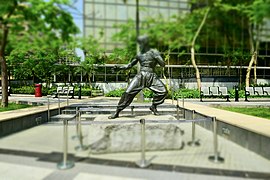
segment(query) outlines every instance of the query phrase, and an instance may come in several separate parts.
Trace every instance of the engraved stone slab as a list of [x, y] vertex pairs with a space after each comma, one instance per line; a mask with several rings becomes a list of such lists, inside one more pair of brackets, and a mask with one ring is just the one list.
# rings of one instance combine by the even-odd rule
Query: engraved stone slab
[[[155, 124], [151, 123], [147, 124], [147, 120], [176, 120], [173, 116], [169, 115], [161, 115], [159, 116], [149, 115], [133, 117], [129, 116], [123, 116], [114, 120], [108, 119], [108, 115], [98, 115], [93, 121], [100, 122], [108, 122], [105, 124], [93, 124], [89, 126], [88, 135], [88, 142], [90, 145], [90, 149], [91, 153], [104, 153], [127, 152], [134, 152], [141, 151], [141, 125], [138, 121], [142, 118], [146, 120], [145, 131], [145, 143], [147, 151], [170, 150], [178, 150], [183, 148], [183, 144], [182, 136], [184, 132], [180, 128], [180, 124], [172, 123], [174, 124], [160, 123]], [[123, 122], [132, 121], [132, 123], [125, 123], [121, 124], [121, 119]], [[116, 121], [119, 121], [119, 123], [112, 123]], [[134, 120], [139, 120], [135, 123]]]

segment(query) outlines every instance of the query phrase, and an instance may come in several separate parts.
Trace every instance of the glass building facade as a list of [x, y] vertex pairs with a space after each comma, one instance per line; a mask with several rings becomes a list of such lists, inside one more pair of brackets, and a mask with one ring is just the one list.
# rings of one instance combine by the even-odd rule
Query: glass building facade
[[[232, 61], [224, 51], [224, 48], [228, 42], [227, 36], [223, 31], [228, 33], [232, 37], [229, 51], [233, 52], [236, 51], [249, 52], [249, 36], [245, 20], [236, 14], [230, 14], [234, 17], [232, 22], [221, 21], [220, 17], [211, 17], [211, 23], [206, 25], [201, 33], [204, 35], [204, 39], [201, 43], [200, 50], [196, 54], [196, 60], [202, 76], [235, 76], [240, 77], [245, 75], [248, 64], [248, 60], [243, 64], [241, 60], [236, 64], [228, 63], [228, 60]], [[120, 43], [112, 40], [112, 35], [120, 31], [117, 25], [127, 23], [129, 19], [136, 20], [136, 0], [126, 0], [126, 4], [123, 0], [84, 0], [84, 24], [83, 31], [84, 37], [91, 35], [100, 40], [100, 44], [108, 53], [117, 47], [121, 47]], [[164, 18], [169, 20], [172, 15], [182, 13], [190, 13], [193, 9], [198, 7], [189, 5], [189, 0], [139, 0], [140, 24], [148, 17], [157, 17], [160, 13]], [[265, 21], [265, 23], [261, 30], [260, 37], [260, 47], [258, 55], [258, 68], [257, 75], [261, 78], [266, 78], [270, 79], [270, 35], [270, 21]], [[194, 76], [194, 69], [190, 63], [190, 52], [187, 51], [185, 54], [180, 57], [178, 56], [179, 52], [172, 52], [171, 57], [171, 65], [175, 65], [174, 70], [168, 71], [169, 77], [181, 78]], [[220, 26], [216, 25], [216, 29], [213, 33], [213, 29], [208, 30], [207, 26], [211, 26], [213, 23], [220, 24]], [[229, 28], [232, 26], [236, 26], [239, 28]], [[99, 38], [102, 31], [103, 36]]]
[[[100, 41], [103, 48], [108, 52], [109, 52], [114, 48], [119, 46], [118, 42], [113, 42], [111, 36], [119, 31], [117, 25], [125, 23], [130, 19], [135, 20], [136, 16], [136, 0], [127, 0], [125, 4], [123, 0], [84, 0], [84, 12], [85, 16], [84, 21], [84, 37], [92, 35], [98, 39], [100, 32], [104, 33]], [[155, 17], [162, 13], [164, 18], [168, 18], [175, 14], [177, 14], [180, 12], [189, 12], [190, 8], [187, 0], [139, 0], [140, 22], [144, 21], [145, 17]]]

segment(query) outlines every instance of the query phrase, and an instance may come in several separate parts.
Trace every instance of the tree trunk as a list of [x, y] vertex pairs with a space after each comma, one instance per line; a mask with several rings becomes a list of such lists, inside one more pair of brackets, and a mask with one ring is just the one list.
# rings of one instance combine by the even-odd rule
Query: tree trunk
[[7, 107], [8, 105], [8, 77], [7, 66], [5, 56], [5, 49], [7, 42], [8, 31], [8, 27], [5, 25], [3, 25], [3, 32], [2, 41], [0, 49], [0, 56], [1, 72], [1, 76], [2, 94], [2, 101], [1, 106], [3, 107]]
[[254, 58], [254, 85], [257, 85], [257, 70], [256, 72], [257, 64], [257, 52], [256, 55]]
[[246, 87], [249, 87], [250, 83], [250, 74], [252, 66], [254, 62], [257, 57], [257, 53], [255, 52], [254, 52], [251, 59], [249, 63], [249, 65], [247, 69], [246, 80]]
[[195, 69], [195, 75], [197, 83], [197, 88], [200, 89], [201, 85], [200, 73], [198, 68], [196, 64], [195, 55], [195, 51], [193, 45], [191, 48], [191, 58], [192, 64]]
[[196, 76], [197, 86], [199, 90], [201, 86], [201, 84], [200, 73], [198, 68], [196, 64], [195, 53], [195, 42], [202, 28], [205, 23], [205, 22], [210, 10], [210, 8], [207, 8], [206, 13], [205, 13], [202, 21], [199, 27], [196, 32], [195, 37], [194, 35], [193, 40], [191, 46], [191, 60], [192, 64], [195, 69]]
[[249, 65], [247, 69], [246, 80], [246, 87], [249, 87], [250, 85], [250, 74], [253, 63], [254, 65], [254, 84], [257, 84], [257, 75], [256, 71], [257, 63], [257, 53], [259, 45], [259, 26], [256, 27], [256, 33], [257, 35], [256, 44], [254, 47], [254, 42], [253, 38], [252, 27], [250, 24], [248, 29], [249, 35], [249, 39], [251, 51], [252, 55], [253, 54], [249, 63]]
[[256, 55], [254, 59], [254, 83], [256, 86], [257, 82], [257, 70], [256, 72], [257, 65], [257, 61], [258, 51], [260, 43], [259, 39], [260, 35], [260, 25], [257, 25], [256, 31], [257, 35], [256, 38], [256, 42], [255, 49]]

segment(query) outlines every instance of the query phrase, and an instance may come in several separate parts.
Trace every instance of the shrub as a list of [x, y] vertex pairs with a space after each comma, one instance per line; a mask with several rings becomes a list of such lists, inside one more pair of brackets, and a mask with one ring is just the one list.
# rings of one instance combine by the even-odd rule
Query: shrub
[[[174, 98], [199, 98], [199, 92], [198, 90], [190, 89], [179, 89], [175, 91], [173, 95], [174, 95]], [[109, 92], [104, 95], [107, 97], [121, 97], [122, 95], [125, 91], [125, 89], [121, 88], [122, 89], [117, 89]], [[143, 92], [145, 98], [153, 98], [154, 93], [152, 91], [148, 89], [144, 89]], [[172, 93], [169, 89], [167, 98], [171, 98], [172, 97]]]
[[[81, 96], [91, 96], [91, 89], [90, 88], [82, 87], [81, 90]], [[74, 91], [74, 95], [77, 96], [79, 95], [79, 88], [75, 88]]]
[[[240, 98], [244, 98], [245, 96], [245, 91], [244, 90], [240, 90], [238, 91], [239, 97]], [[235, 89], [231, 89], [233, 90], [229, 90], [230, 98], [235, 98]]]
[[[181, 88], [183, 89], [179, 89], [175, 91], [174, 91], [173, 95], [175, 99], [180, 98], [199, 98], [200, 96], [200, 94], [199, 90], [195, 89], [191, 89]], [[170, 97], [171, 99], [171, 96]]]
[[116, 89], [105, 94], [105, 97], [121, 97], [123, 93], [124, 93], [126, 89], [122, 88], [118, 89]]
[[34, 94], [35, 92], [35, 87], [33, 86], [24, 86], [20, 87], [11, 87], [12, 93], [15, 94]]

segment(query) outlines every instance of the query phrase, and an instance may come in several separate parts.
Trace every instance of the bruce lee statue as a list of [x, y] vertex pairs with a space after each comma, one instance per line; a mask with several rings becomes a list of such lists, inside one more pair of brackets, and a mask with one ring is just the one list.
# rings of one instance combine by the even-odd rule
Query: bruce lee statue
[[114, 119], [119, 117], [119, 113], [128, 106], [130, 105], [134, 98], [139, 92], [145, 88], [148, 88], [153, 91], [154, 94], [152, 102], [152, 106], [150, 106], [150, 110], [151, 110], [153, 114], [158, 115], [157, 106], [158, 105], [163, 103], [166, 97], [168, 92], [165, 86], [161, 80], [160, 80], [155, 72], [156, 65], [160, 65], [161, 67], [165, 67], [165, 63], [163, 59], [160, 55], [158, 51], [154, 49], [150, 49], [148, 40], [148, 36], [144, 35], [145, 36], [139, 36], [137, 40], [140, 46], [140, 52], [129, 64], [122, 66], [118, 67], [118, 70], [125, 70], [131, 68], [139, 62], [140, 64], [140, 71], [131, 81], [126, 90], [119, 101], [116, 111], [113, 115], [109, 116], [109, 119]]

